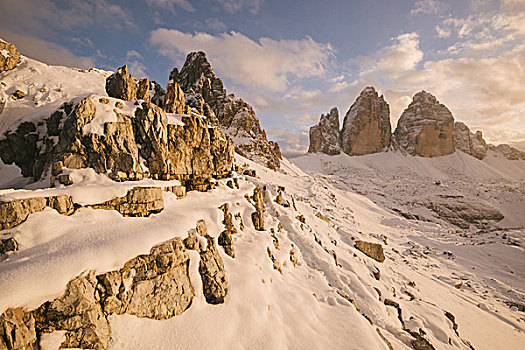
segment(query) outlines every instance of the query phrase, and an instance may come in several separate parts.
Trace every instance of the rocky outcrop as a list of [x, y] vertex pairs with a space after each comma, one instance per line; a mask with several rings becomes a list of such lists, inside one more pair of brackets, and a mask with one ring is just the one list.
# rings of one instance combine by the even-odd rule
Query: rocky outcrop
[[226, 254], [233, 258], [235, 257], [235, 251], [233, 246], [233, 242], [232, 235], [237, 233], [237, 231], [233, 224], [233, 220], [232, 215], [229, 211], [229, 203], [224, 203], [220, 208], [223, 212], [224, 217], [223, 222], [225, 229], [221, 233], [218, 238], [218, 244], [224, 248]]
[[1, 239], [0, 242], [0, 256], [9, 252], [13, 252], [18, 250], [18, 244], [16, 240], [14, 238], [10, 237], [11, 238]]
[[184, 93], [178, 83], [174, 81], [170, 80], [167, 85], [166, 92], [164, 99], [164, 110], [169, 113], [183, 114], [187, 112], [187, 109], [185, 103], [185, 98]]
[[109, 76], [106, 80], [106, 90], [107, 94], [111, 97], [118, 98], [127, 101], [132, 101], [137, 99], [137, 93], [138, 87], [134, 77], [130, 74], [126, 64], [118, 69], [115, 73]]
[[454, 152], [454, 148], [452, 134], [454, 119], [447, 107], [439, 103], [435, 97], [429, 93], [422, 91], [413, 96], [413, 100], [402, 114], [398, 122], [397, 128], [394, 133], [398, 146], [408, 154], [426, 157], [432, 157], [450, 154]]
[[37, 342], [37, 335], [35, 327], [35, 320], [32, 313], [24, 311], [22, 308], [9, 308], [0, 317], [0, 349], [4, 350], [17, 349], [29, 350], [32, 349], [39, 349]]
[[199, 272], [201, 276], [203, 288], [203, 293], [207, 302], [210, 304], [218, 304], [223, 303], [228, 290], [227, 288], [228, 282], [225, 273], [224, 264], [222, 259], [220, 256], [216, 246], [214, 238], [208, 235], [206, 237], [207, 243], [206, 250], [200, 252]]
[[479, 229], [490, 227], [490, 223], [501, 221], [504, 217], [500, 212], [486, 203], [469, 201], [462, 198], [448, 198], [445, 200], [434, 200], [428, 204], [428, 207], [436, 213], [438, 217], [462, 229], [469, 229], [472, 224]]
[[137, 316], [160, 320], [167, 319], [182, 313], [190, 306], [194, 296], [194, 291], [189, 278], [189, 257], [183, 242], [180, 238], [176, 238], [151, 248], [149, 255], [141, 255], [125, 263], [124, 267], [117, 271], [113, 271], [97, 276], [101, 297], [101, 301], [105, 314], [115, 313], [120, 314], [125, 313]]
[[356, 241], [355, 242], [355, 247], [366, 255], [375, 260], [379, 262], [383, 262], [385, 259], [382, 246], [381, 244], [363, 241], [358, 240]]
[[500, 153], [506, 158], [509, 160], [525, 160], [525, 152], [521, 151], [506, 144], [501, 144], [496, 146], [492, 145], [488, 146], [490, 150]]
[[214, 121], [230, 136], [235, 140], [235, 150], [240, 154], [274, 169], [279, 167], [281, 156], [277, 144], [268, 141], [265, 132], [261, 127], [252, 107], [241, 99], [237, 98], [232, 94], [228, 94], [220, 78], [216, 76], [211, 65], [203, 52], [193, 52], [188, 55], [180, 72], [175, 68], [170, 75], [170, 79], [179, 83], [185, 94], [187, 104], [202, 114], [207, 116]]
[[259, 187], [255, 187], [253, 195], [253, 200], [256, 211], [252, 213], [251, 218], [252, 216], [252, 221], [256, 230], [261, 231], [265, 231], [264, 220], [264, 209], [265, 211], [263, 196], [261, 189]]
[[20, 63], [21, 59], [20, 54], [14, 45], [6, 42], [0, 39], [0, 72], [2, 72], [13, 69]]
[[149, 92], [151, 84], [150, 83], [149, 79], [144, 78], [140, 80], [137, 85], [136, 99], [140, 100], [144, 100], [146, 102], [150, 102], [150, 96]]
[[[76, 169], [89, 167], [100, 173], [106, 173], [115, 180], [139, 180], [148, 176], [159, 179], [178, 179], [192, 189], [214, 177], [224, 177], [229, 175], [232, 167], [234, 147], [231, 141], [219, 130], [209, 125], [206, 118], [186, 115], [182, 117], [182, 124], [168, 124], [168, 119], [164, 111], [153, 103], [143, 102], [135, 109], [134, 115], [127, 115], [114, 110], [117, 121], [104, 123], [104, 135], [90, 133], [84, 134], [84, 127], [94, 120], [96, 107], [91, 98], [85, 98], [75, 105], [65, 104], [58, 110], [45, 120], [46, 125], [37, 125], [27, 122], [20, 124], [14, 132], [7, 132], [4, 138], [0, 140], [0, 156], [5, 164], [15, 164], [21, 168], [23, 175], [38, 180], [51, 164], [53, 185], [64, 168]], [[141, 157], [145, 160], [144, 168], [139, 160]]]
[[39, 197], [16, 200], [5, 202], [0, 202], [0, 230], [8, 229], [18, 225], [26, 220], [29, 215], [33, 213], [42, 211], [46, 207], [50, 207], [56, 210], [61, 214], [65, 215], [69, 215], [73, 213], [75, 209], [71, 197], [67, 196], [54, 196], [50, 197]]
[[339, 114], [337, 108], [333, 107], [328, 114], [322, 114], [319, 122], [317, 125], [310, 127], [309, 136], [310, 143], [308, 151], [310, 153], [324, 153], [330, 155], [336, 155], [341, 153], [340, 147], [339, 124]]
[[65, 340], [60, 347], [69, 348], [75, 348], [106, 349], [110, 339], [110, 331], [109, 324], [105, 316], [101, 305], [97, 288], [98, 281], [93, 271], [90, 271], [73, 279], [68, 283], [65, 293], [60, 297], [52, 301], [44, 303], [34, 313], [36, 321], [36, 327], [39, 334], [52, 332], [56, 330], [66, 330]]
[[460, 150], [481, 160], [485, 157], [487, 152], [488, 146], [482, 136], [481, 131], [477, 131], [475, 134], [471, 132], [469, 128], [465, 124], [461, 122], [455, 122], [453, 126], [453, 132], [452, 132], [454, 148], [457, 150]]
[[126, 196], [122, 197], [118, 197], [100, 204], [90, 205], [93, 209], [116, 210], [124, 216], [131, 217], [143, 217], [148, 216], [153, 213], [158, 213], [164, 209], [163, 192], [162, 188], [156, 187], [135, 187], [127, 192]]
[[367, 87], [361, 93], [349, 110], [345, 116], [341, 133], [341, 144], [343, 152], [349, 155], [362, 155], [379, 152], [389, 147], [391, 143], [391, 130], [389, 110], [389, 106], [384, 99], [383, 96], [379, 96], [373, 87]]

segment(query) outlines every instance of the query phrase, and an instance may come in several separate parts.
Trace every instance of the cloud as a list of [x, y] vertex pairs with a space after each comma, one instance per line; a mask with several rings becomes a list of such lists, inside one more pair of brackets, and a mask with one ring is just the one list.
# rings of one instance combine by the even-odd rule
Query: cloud
[[189, 12], [193, 12], [196, 10], [195, 9], [188, 0], [146, 0], [146, 2], [149, 6], [154, 7], [158, 7], [166, 9], [171, 12], [174, 13], [176, 12], [175, 9], [176, 6], [181, 8]]
[[238, 32], [223, 33], [215, 35], [199, 32], [193, 34], [161, 28], [151, 32], [149, 42], [158, 48], [160, 54], [170, 58], [177, 64], [181, 65], [186, 53], [200, 50], [205, 51], [210, 61], [222, 77], [226, 77], [236, 84], [251, 87], [263, 88], [275, 91], [283, 91], [290, 85], [290, 79], [327, 75], [327, 69], [334, 52], [330, 44], [317, 43], [309, 36], [299, 40], [278, 40], [262, 37], [255, 41]]
[[448, 30], [442, 28], [438, 25], [437, 24], [435, 28], [439, 38], [448, 38], [450, 36], [451, 32], [452, 31]]
[[391, 45], [384, 48], [378, 51], [373, 59], [367, 58], [362, 61], [368, 67], [360, 72], [361, 80], [366, 80], [377, 79], [382, 81], [394, 79], [406, 73], [414, 70], [419, 62], [423, 59], [423, 53], [419, 47], [419, 39], [418, 34], [414, 33], [401, 34], [392, 40], [396, 41]]
[[409, 16], [414, 16], [420, 14], [436, 14], [440, 12], [444, 7], [444, 5], [441, 1], [437, 0], [419, 0], [414, 3], [414, 8], [410, 11]]
[[2, 38], [7, 41], [14, 43], [19, 51], [26, 56], [49, 64], [88, 69], [95, 67], [94, 59], [91, 57], [82, 57], [76, 56], [68, 50], [68, 49], [54, 43], [42, 40], [42, 39], [2, 30]]
[[207, 28], [216, 32], [222, 32], [226, 30], [227, 28], [226, 24], [219, 20], [215, 18], [207, 18], [204, 23], [206, 27]]
[[282, 155], [288, 158], [291, 158], [303, 155], [307, 152], [308, 148], [308, 143], [309, 135], [307, 131], [295, 131], [283, 128], [273, 127], [269, 129], [269, 133], [274, 141], [277, 141], [280, 147]]
[[2, 11], [0, 11], [0, 22], [3, 27], [25, 33], [30, 33], [35, 35], [50, 34], [58, 34], [57, 30], [71, 31], [95, 26], [105, 28], [115, 29], [136, 28], [132, 14], [127, 10], [106, 0], [86, 0], [82, 1], [68, 0], [64, 1], [59, 4], [51, 0], [2, 0]]
[[259, 12], [261, 3], [264, 1], [262, 0], [216, 0], [227, 12], [234, 14], [233, 13], [241, 11], [246, 10], [253, 14], [257, 14]]
[[147, 77], [147, 72], [146, 74], [147, 69], [144, 63], [143, 62], [143, 57], [140, 53], [135, 50], [130, 50], [128, 51], [127, 52], [125, 62], [129, 67], [130, 73], [137, 78]]

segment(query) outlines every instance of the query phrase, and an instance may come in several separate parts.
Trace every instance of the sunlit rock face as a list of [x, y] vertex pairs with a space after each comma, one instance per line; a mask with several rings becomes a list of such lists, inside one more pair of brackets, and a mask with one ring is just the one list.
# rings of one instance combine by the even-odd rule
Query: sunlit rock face
[[335, 155], [340, 154], [339, 119], [339, 114], [337, 108], [332, 108], [328, 114], [322, 114], [319, 123], [311, 127], [309, 134], [310, 143], [308, 151], [310, 153], [323, 153], [331, 155]]
[[188, 55], [180, 72], [175, 68], [170, 75], [170, 79], [179, 83], [185, 95], [187, 105], [196, 109], [200, 113], [210, 118], [212, 123], [217, 123], [225, 133], [233, 139], [236, 152], [271, 168], [279, 168], [281, 156], [279, 148], [277, 144], [268, 140], [265, 132], [261, 127], [252, 107], [240, 98], [236, 98], [233, 94], [228, 94], [221, 80], [216, 75], [204, 52], [193, 52]]
[[426, 157], [432, 157], [450, 154], [454, 152], [454, 147], [452, 135], [454, 120], [452, 113], [431, 94], [424, 91], [421, 91], [414, 96], [412, 101], [402, 114], [398, 122], [394, 135], [399, 146], [403, 150], [408, 154]]
[[367, 87], [361, 93], [349, 110], [345, 116], [341, 133], [341, 145], [343, 152], [349, 155], [364, 155], [379, 152], [388, 148], [391, 143], [391, 130], [389, 108], [388, 103], [384, 100], [383, 96], [379, 96], [373, 87]]

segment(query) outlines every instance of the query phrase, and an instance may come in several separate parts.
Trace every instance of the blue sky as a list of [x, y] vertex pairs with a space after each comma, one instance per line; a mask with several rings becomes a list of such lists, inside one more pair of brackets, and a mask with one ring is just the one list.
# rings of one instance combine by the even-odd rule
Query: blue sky
[[432, 93], [451, 110], [456, 120], [462, 120], [473, 129], [481, 129], [489, 142], [506, 142], [525, 148], [525, 0], [366, 0], [361, 1], [185, 0], [114, 1], [106, 0], [0, 0], [0, 36], [15, 43], [23, 54], [50, 63], [86, 68], [95, 67], [111, 70], [126, 63], [137, 78], [145, 76], [164, 85], [172, 68], [181, 66], [187, 53], [196, 50], [205, 51], [219, 76], [224, 80], [226, 88], [253, 105], [270, 138], [278, 141], [286, 155], [305, 153], [308, 143], [308, 128], [318, 121], [319, 116], [337, 105], [342, 118], [363, 87], [373, 85], [385, 97], [391, 108], [393, 126], [415, 92], [423, 89]]

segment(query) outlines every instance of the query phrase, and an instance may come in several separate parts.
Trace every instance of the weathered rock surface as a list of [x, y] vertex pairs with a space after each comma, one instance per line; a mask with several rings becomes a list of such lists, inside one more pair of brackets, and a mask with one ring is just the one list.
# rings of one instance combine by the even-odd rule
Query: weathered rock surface
[[398, 122], [394, 135], [400, 148], [409, 154], [427, 157], [432, 157], [450, 154], [454, 152], [454, 148], [452, 134], [454, 119], [447, 107], [439, 103], [435, 97], [429, 93], [422, 91], [414, 95], [412, 102], [402, 114]]
[[253, 195], [253, 200], [256, 211], [252, 213], [251, 218], [252, 216], [252, 221], [256, 230], [261, 231], [265, 231], [264, 222], [264, 212], [265, 210], [263, 196], [261, 189], [259, 187], [255, 187]]
[[341, 153], [339, 130], [339, 114], [337, 108], [332, 108], [328, 114], [322, 114], [319, 123], [311, 127], [309, 133], [309, 137], [310, 143], [308, 151], [310, 153], [324, 153], [330, 155], [336, 155]]
[[487, 152], [488, 146], [482, 136], [481, 131], [477, 131], [475, 134], [471, 132], [469, 128], [465, 124], [461, 122], [455, 122], [453, 128], [453, 134], [452, 132], [454, 147], [456, 150], [460, 150], [481, 160], [485, 157]]
[[120, 314], [125, 313], [137, 316], [160, 320], [167, 319], [182, 313], [190, 306], [194, 295], [194, 290], [188, 275], [189, 257], [183, 242], [180, 238], [176, 238], [151, 248], [149, 255], [141, 255], [125, 263], [122, 269], [97, 276], [101, 293], [101, 303], [106, 314], [116, 313]]
[[14, 238], [10, 237], [12, 238], [1, 239], [0, 242], [0, 256], [3, 254], [10, 252], [13, 252], [18, 250], [18, 245], [17, 241]]
[[65, 215], [69, 215], [73, 213], [75, 208], [70, 196], [53, 196], [51, 197], [40, 197], [30, 198], [5, 202], [0, 202], [0, 230], [8, 229], [17, 225], [25, 221], [30, 214], [44, 210], [44, 208], [48, 206], [56, 210], [61, 214]]
[[224, 131], [235, 140], [235, 149], [238, 153], [251, 159], [262, 163], [271, 168], [279, 168], [281, 156], [277, 143], [268, 142], [265, 131], [261, 127], [252, 107], [241, 99], [237, 98], [232, 94], [227, 93], [220, 78], [216, 76], [211, 65], [203, 52], [193, 52], [188, 55], [180, 73], [175, 68], [169, 78], [179, 83], [185, 94], [187, 104], [202, 114], [217, 122]]
[[499, 211], [485, 203], [468, 201], [462, 198], [448, 198], [445, 200], [435, 200], [429, 203], [428, 207], [432, 210], [442, 219], [450, 223], [463, 229], [470, 229], [471, 224], [480, 229], [485, 228], [491, 222], [496, 222], [500, 221], [505, 217]]
[[130, 74], [126, 65], [123, 66], [117, 69], [117, 71], [106, 79], [106, 91], [109, 96], [117, 98], [128, 101], [132, 101], [137, 99], [137, 84], [134, 77]]
[[363, 241], [356, 241], [355, 243], [355, 247], [366, 255], [379, 262], [383, 262], [385, 259], [382, 246], [381, 244]]
[[166, 93], [164, 99], [164, 110], [169, 113], [183, 114], [186, 113], [185, 97], [183, 92], [179, 84], [179, 83], [170, 80], [168, 84], [166, 89]]
[[145, 78], [140, 80], [137, 85], [136, 99], [140, 100], [144, 100], [146, 102], [150, 102], [151, 98], [149, 93], [150, 87], [150, 80]]
[[4, 350], [17, 349], [23, 350], [38, 349], [37, 340], [37, 334], [35, 328], [35, 320], [32, 313], [24, 311], [22, 308], [9, 308], [0, 317], [0, 349]]
[[382, 96], [379, 96], [373, 87], [367, 87], [361, 93], [349, 110], [345, 116], [341, 133], [341, 145], [344, 152], [350, 155], [361, 155], [379, 152], [389, 147], [391, 143], [391, 130], [389, 110], [389, 106]]
[[116, 210], [124, 216], [132, 216], [139, 217], [148, 216], [153, 213], [158, 213], [164, 209], [163, 192], [162, 188], [158, 187], [135, 187], [127, 192], [126, 196], [122, 197], [118, 197], [100, 204], [91, 205], [91, 207], [95, 209]]
[[61, 346], [67, 348], [77, 348], [106, 349], [110, 339], [110, 330], [108, 322], [104, 315], [99, 299], [99, 294], [97, 290], [97, 280], [93, 271], [91, 271], [73, 279], [68, 283], [64, 295], [52, 301], [45, 303], [34, 311], [36, 322], [37, 333], [43, 333], [52, 332], [56, 330], [66, 330], [65, 340]]
[[0, 73], [15, 68], [21, 60], [20, 54], [14, 45], [6, 42], [0, 39]]
[[489, 149], [493, 150], [493, 151], [501, 153], [504, 157], [510, 160], [525, 160], [525, 152], [521, 151], [506, 144], [501, 144], [496, 146], [492, 145], [489, 145]]
[[199, 272], [201, 276], [203, 287], [203, 293], [207, 302], [210, 304], [218, 304], [223, 303], [228, 290], [227, 288], [228, 282], [225, 273], [224, 264], [215, 244], [214, 238], [208, 235], [206, 236], [207, 242], [206, 250], [200, 252]]
[[232, 215], [229, 211], [229, 203], [224, 203], [220, 208], [223, 212], [224, 220], [223, 218], [223, 223], [226, 229], [222, 231], [218, 238], [218, 244], [223, 247], [225, 251], [230, 257], [235, 258], [235, 251], [234, 249], [232, 235], [237, 233], [237, 231], [233, 224], [233, 220]]
[[[7, 132], [4, 139], [0, 139], [0, 156], [6, 165], [14, 163], [21, 168], [23, 175], [38, 180], [44, 172], [52, 164], [52, 184], [56, 180], [64, 168], [75, 169], [90, 167], [100, 173], [106, 173], [115, 180], [139, 180], [147, 176], [159, 179], [175, 178], [181, 180], [188, 188], [209, 181], [213, 177], [224, 177], [230, 175], [233, 161], [234, 145], [219, 129], [210, 126], [205, 118], [194, 116], [182, 116], [183, 125], [175, 124], [168, 124], [168, 119], [164, 111], [152, 103], [144, 102], [136, 108], [134, 115], [126, 115], [115, 110], [118, 122], [106, 122], [104, 126], [104, 134], [84, 134], [83, 128], [95, 118], [96, 107], [90, 98], [85, 98], [76, 105], [65, 104], [58, 110], [45, 120], [47, 124], [38, 127], [31, 123], [26, 122], [19, 125], [15, 132]], [[146, 170], [141, 166], [140, 157], [145, 160]]]

